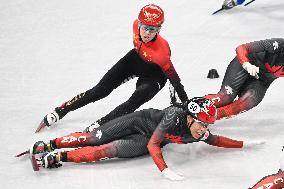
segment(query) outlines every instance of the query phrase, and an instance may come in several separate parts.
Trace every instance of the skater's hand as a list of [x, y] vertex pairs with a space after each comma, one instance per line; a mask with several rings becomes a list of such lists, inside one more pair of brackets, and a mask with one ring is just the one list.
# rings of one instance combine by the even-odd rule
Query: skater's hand
[[224, 9], [230, 9], [238, 5], [237, 2], [237, 0], [224, 0], [222, 7]]
[[265, 141], [261, 140], [257, 140], [255, 141], [244, 141], [243, 146], [243, 148], [249, 148], [261, 145], [265, 144]]
[[257, 79], [260, 77], [258, 75], [259, 71], [259, 67], [256, 66], [251, 64], [252, 63], [247, 62], [243, 63], [242, 67], [249, 73], [249, 74]]
[[171, 180], [172, 181], [179, 181], [184, 180], [184, 176], [181, 174], [176, 173], [170, 169], [169, 168], [165, 168], [162, 172], [163, 176], [167, 179]]

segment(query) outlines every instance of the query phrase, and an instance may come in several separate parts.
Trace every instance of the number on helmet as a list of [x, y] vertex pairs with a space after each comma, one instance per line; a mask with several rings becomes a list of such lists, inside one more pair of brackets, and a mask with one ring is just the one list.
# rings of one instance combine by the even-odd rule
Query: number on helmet
[[191, 102], [188, 104], [188, 108], [190, 112], [195, 114], [200, 112], [200, 106], [195, 102]]

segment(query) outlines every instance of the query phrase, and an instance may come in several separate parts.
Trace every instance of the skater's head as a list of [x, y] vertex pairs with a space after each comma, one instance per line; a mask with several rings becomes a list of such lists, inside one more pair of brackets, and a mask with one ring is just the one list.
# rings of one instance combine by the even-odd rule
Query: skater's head
[[153, 4], [151, 4], [144, 6], [140, 11], [139, 16], [138, 14], [139, 25], [139, 29], [141, 38], [144, 43], [147, 43], [154, 39], [159, 32], [164, 21], [164, 13], [162, 9], [158, 6]]
[[217, 114], [217, 110], [212, 101], [202, 97], [194, 97], [187, 102], [186, 111], [188, 114], [187, 119], [187, 123], [193, 137], [197, 139], [203, 136], [208, 129], [207, 127], [211, 124], [214, 124]]
[[138, 18], [139, 20], [142, 24], [150, 26], [161, 27], [164, 21], [164, 11], [158, 6], [153, 4], [149, 4], [141, 8]]

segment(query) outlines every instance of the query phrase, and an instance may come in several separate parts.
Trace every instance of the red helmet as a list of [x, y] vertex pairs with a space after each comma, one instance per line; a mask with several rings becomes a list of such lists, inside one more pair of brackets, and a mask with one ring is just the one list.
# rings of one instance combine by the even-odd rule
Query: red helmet
[[164, 20], [164, 13], [162, 9], [158, 6], [153, 4], [149, 4], [149, 5], [144, 6], [141, 10], [138, 16], [139, 21], [146, 25], [155, 26], [161, 26], [163, 24]]
[[209, 124], [213, 124], [216, 120], [217, 114], [217, 110], [212, 101], [208, 99], [201, 97], [194, 97], [188, 101], [188, 108], [189, 114], [193, 116], [196, 119], [202, 122]]

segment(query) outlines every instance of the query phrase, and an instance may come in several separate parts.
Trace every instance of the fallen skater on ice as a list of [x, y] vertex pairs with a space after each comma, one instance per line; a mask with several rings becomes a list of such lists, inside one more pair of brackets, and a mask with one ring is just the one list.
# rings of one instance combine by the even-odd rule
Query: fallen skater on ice
[[[78, 163], [85, 162], [93, 162], [113, 158], [132, 158], [148, 154], [150, 154], [161, 173], [166, 178], [172, 180], [183, 180], [184, 178], [181, 174], [177, 174], [167, 166], [162, 154], [161, 148], [167, 144], [171, 143], [184, 144], [202, 141], [213, 146], [228, 148], [241, 148], [263, 144], [263, 141], [251, 141], [245, 142], [231, 139], [221, 136], [211, 134], [207, 127], [216, 121], [216, 108], [211, 101], [202, 97], [195, 97], [185, 103], [169, 107], [163, 110], [151, 109], [142, 110], [119, 117], [104, 124], [99, 127], [92, 130], [86, 129], [87, 132], [77, 132], [61, 137], [53, 139], [46, 143], [42, 141], [36, 142], [30, 150], [30, 153], [35, 170], [39, 170], [38, 162], [43, 168], [56, 168], [61, 166], [63, 162], [74, 162]], [[61, 148], [78, 148], [74, 150], [59, 152], [53, 151]], [[35, 156], [39, 156], [39, 162], [35, 161]]]

